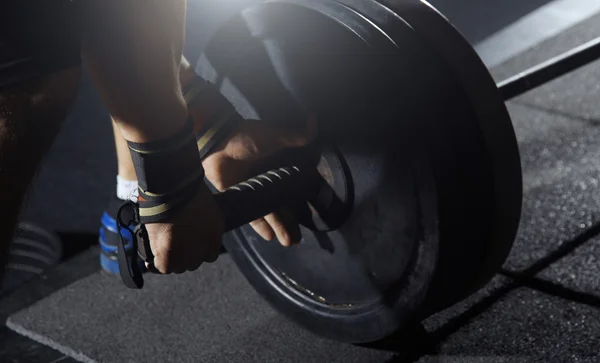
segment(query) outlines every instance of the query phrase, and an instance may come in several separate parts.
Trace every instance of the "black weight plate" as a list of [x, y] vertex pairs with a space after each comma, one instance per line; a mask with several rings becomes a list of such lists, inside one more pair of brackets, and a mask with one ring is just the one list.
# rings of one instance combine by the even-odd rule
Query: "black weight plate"
[[[489, 260], [490, 254], [494, 255], [493, 247], [500, 243], [503, 248], [512, 244], [512, 239], [496, 241], [494, 233], [495, 225], [490, 217], [495, 214], [494, 170], [491, 163], [492, 157], [485, 136], [480, 129], [480, 116], [472, 105], [473, 100], [467, 94], [451, 69], [415, 28], [388, 8], [375, 1], [338, 0], [362, 14], [388, 35], [403, 56], [414, 58], [415, 71], [421, 75], [413, 90], [413, 96], [422, 103], [418, 113], [428, 126], [422, 142], [426, 144], [435, 174], [440, 208], [440, 248], [437, 260], [437, 272], [430, 291], [430, 306], [424, 306], [430, 314], [462, 299], [492, 276], [482, 270], [482, 261]], [[394, 69], [399, 82], [407, 82], [407, 76], [402, 69]]]
[[[465, 90], [478, 116], [479, 124], [485, 138], [491, 157], [491, 164], [494, 171], [494, 228], [493, 232], [494, 242], [489, 244], [489, 251], [486, 259], [482, 261], [482, 270], [480, 274], [483, 282], [492, 277], [507, 258], [516, 236], [520, 220], [522, 203], [522, 171], [517, 138], [508, 111], [494, 80], [483, 62], [469, 43], [451, 24], [446, 18], [429, 4], [423, 1], [416, 3], [411, 7], [405, 7], [402, 1], [390, 0], [384, 2], [394, 10], [398, 5], [411, 11], [401, 16], [426, 37], [452, 69]], [[447, 37], [445, 41], [440, 38], [442, 34]]]
[[[487, 218], [491, 221], [490, 230], [486, 239], [465, 239], [462, 246], [452, 243], [452, 248], [449, 253], [441, 258], [447, 261], [446, 266], [440, 270], [428, 300], [438, 309], [464, 297], [482, 286], [491, 279], [505, 261], [515, 240], [520, 218], [522, 197], [522, 176], [518, 145], [509, 114], [494, 81], [489, 72], [473, 48], [459, 32], [444, 17], [425, 1], [413, 0], [369, 0], [369, 2], [397, 15], [377, 24], [395, 24], [399, 27], [406, 22], [415, 30], [424, 45], [430, 48], [434, 57], [445, 63], [445, 69], [460, 85], [476, 116], [477, 126], [485, 143], [485, 152], [488, 156], [488, 166], [491, 170], [490, 180], [485, 181], [491, 185], [492, 193], [484, 201], [491, 207]], [[470, 259], [471, 270], [459, 275], [452, 272], [459, 271], [457, 261]], [[352, 0], [347, 1], [354, 4], [365, 3]], [[467, 250], [472, 257], [464, 256]], [[474, 217], [470, 224], [477, 223]], [[470, 233], [467, 226], [465, 234]]]
[[[198, 66], [206, 78], [220, 85], [223, 92], [246, 117], [266, 118], [276, 116], [270, 95], [274, 93], [293, 95], [283, 103], [296, 110], [293, 100], [297, 100], [306, 108], [319, 111], [321, 136], [334, 144], [341, 153], [353, 183], [354, 209], [351, 219], [338, 231], [316, 234], [304, 229], [304, 240], [300, 246], [288, 249], [262, 240], [248, 227], [235, 232], [239, 242], [226, 241], [226, 246], [244, 274], [258, 291], [277, 308], [293, 320], [318, 334], [339, 340], [357, 342], [377, 340], [391, 333], [414, 316], [427, 290], [437, 249], [437, 211], [434, 188], [424, 151], [412, 134], [411, 123], [399, 122], [400, 105], [398, 101], [406, 90], [390, 79], [387, 69], [391, 60], [398, 60], [389, 39], [361, 16], [334, 2], [296, 2], [288, 1], [262, 4], [249, 9], [225, 24], [213, 38]], [[278, 109], [279, 117], [286, 116], [287, 107]], [[238, 53], [230, 52], [233, 43]]]

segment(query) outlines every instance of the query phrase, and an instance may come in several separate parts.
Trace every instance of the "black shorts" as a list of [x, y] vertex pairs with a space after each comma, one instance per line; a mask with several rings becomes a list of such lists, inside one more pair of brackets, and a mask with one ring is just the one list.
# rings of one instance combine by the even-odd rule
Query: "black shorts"
[[0, 89], [38, 77], [76, 66], [81, 63], [80, 48], [82, 18], [81, 13], [81, 1], [87, 0], [0, 0]]

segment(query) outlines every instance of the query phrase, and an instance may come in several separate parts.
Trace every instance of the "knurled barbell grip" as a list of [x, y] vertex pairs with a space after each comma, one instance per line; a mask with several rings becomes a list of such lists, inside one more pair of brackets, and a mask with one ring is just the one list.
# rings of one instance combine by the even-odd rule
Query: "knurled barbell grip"
[[289, 205], [307, 200], [318, 193], [321, 179], [314, 167], [302, 168], [293, 166], [275, 169], [252, 178], [229, 188], [222, 192], [214, 194], [217, 203], [220, 207], [224, 217], [226, 231], [232, 230], [277, 210], [284, 205]]

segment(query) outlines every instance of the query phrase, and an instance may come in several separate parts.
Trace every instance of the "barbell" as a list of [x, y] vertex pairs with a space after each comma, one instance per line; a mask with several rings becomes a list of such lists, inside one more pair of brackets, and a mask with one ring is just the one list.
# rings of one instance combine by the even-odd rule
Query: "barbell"
[[[594, 41], [497, 85], [476, 52], [447, 19], [423, 0], [270, 0], [245, 9], [222, 24], [202, 53], [197, 68], [201, 76], [218, 87], [245, 119], [298, 122], [307, 109], [318, 115], [319, 137], [308, 147], [287, 152], [276, 168], [214, 195], [222, 210], [230, 236], [224, 240], [225, 247], [247, 280], [275, 309], [299, 325], [323, 337], [350, 343], [375, 342], [458, 302], [484, 286], [504, 263], [515, 239], [521, 214], [522, 177], [518, 143], [504, 101], [600, 57], [600, 42]], [[302, 242], [289, 249], [264, 240], [245, 224], [284, 206], [292, 208], [302, 223]]]

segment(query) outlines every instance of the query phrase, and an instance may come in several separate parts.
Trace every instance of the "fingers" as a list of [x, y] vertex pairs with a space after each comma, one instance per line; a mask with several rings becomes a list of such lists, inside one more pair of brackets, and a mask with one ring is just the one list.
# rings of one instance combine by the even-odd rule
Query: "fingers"
[[287, 125], [284, 123], [279, 123], [255, 121], [249, 121], [245, 126], [239, 132], [251, 141], [245, 141], [245, 146], [250, 145], [263, 157], [278, 151], [284, 148], [294, 148], [303, 147], [313, 141], [317, 134], [317, 120], [315, 116], [310, 116], [305, 125], [300, 127]]
[[221, 244], [218, 244], [217, 246], [216, 244], [212, 250], [208, 252], [204, 260], [208, 263], [212, 263], [216, 261], [220, 255], [221, 248]]
[[301, 147], [305, 146], [311, 142], [316, 137], [317, 133], [317, 120], [315, 115], [311, 115], [308, 120], [303, 130], [294, 129], [286, 130], [281, 130], [279, 137], [280, 144], [284, 147]]
[[286, 247], [299, 243], [301, 239], [301, 234], [299, 226], [293, 214], [285, 211], [270, 214], [265, 217], [250, 223], [250, 225], [260, 237], [267, 241], [271, 241], [276, 238], [280, 244]]
[[162, 251], [154, 253], [154, 259], [152, 264], [146, 264], [146, 266], [151, 268], [155, 273], [164, 274], [180, 274], [186, 271], [185, 264], [181, 263], [181, 258], [178, 258], [168, 251], [160, 250]]
[[288, 247], [299, 243], [302, 237], [299, 225], [293, 213], [286, 209], [284, 209], [277, 213], [273, 213], [268, 215], [263, 218], [251, 222], [250, 225], [260, 237], [268, 241], [272, 241], [275, 237], [281, 245]]
[[145, 262], [145, 266], [148, 272], [155, 274], [161, 274], [161, 273], [154, 265], [154, 263], [151, 263]]
[[275, 237], [275, 233], [271, 226], [265, 219], [266, 218], [261, 218], [254, 221], [250, 222], [250, 225], [255, 231], [259, 236], [265, 240], [270, 241], [274, 239]]
[[278, 213], [274, 213], [267, 216], [264, 219], [269, 225], [281, 245], [287, 247], [294, 245], [299, 243], [302, 237], [298, 222], [292, 212], [286, 209], [284, 209]]
[[185, 264], [176, 265], [176, 267], [171, 268], [170, 265], [164, 263], [164, 261], [159, 262], [158, 267], [155, 264], [155, 262], [151, 263], [146, 262], [145, 265], [148, 272], [155, 274], [182, 274], [186, 272], [192, 272], [197, 270], [204, 262], [211, 263], [215, 262], [218, 258], [220, 254], [220, 248], [213, 251], [209, 252], [204, 259], [194, 258], [188, 258]]
[[196, 252], [188, 250], [184, 250], [176, 256], [172, 252], [162, 250], [154, 255], [154, 260], [150, 263], [145, 263], [148, 272], [156, 274], [182, 274], [186, 272], [196, 271], [203, 263], [212, 263], [216, 261], [220, 254], [221, 244], [212, 243], [214, 244], [209, 244], [203, 249]]
[[184, 272], [187, 271], [194, 271], [198, 269], [204, 262], [208, 262], [209, 261], [205, 258], [206, 259], [199, 258], [193, 254], [189, 253], [188, 252], [186, 260], [185, 258], [185, 264], [186, 268]]
[[266, 158], [286, 148], [297, 148], [305, 146], [315, 139], [317, 132], [317, 120], [315, 116], [311, 116], [308, 120], [306, 124], [299, 127], [292, 126], [281, 123], [253, 120], [246, 120], [229, 139], [222, 143], [219, 148], [214, 151], [214, 153], [227, 155], [228, 158], [244, 161], [244, 163], [252, 162]]

